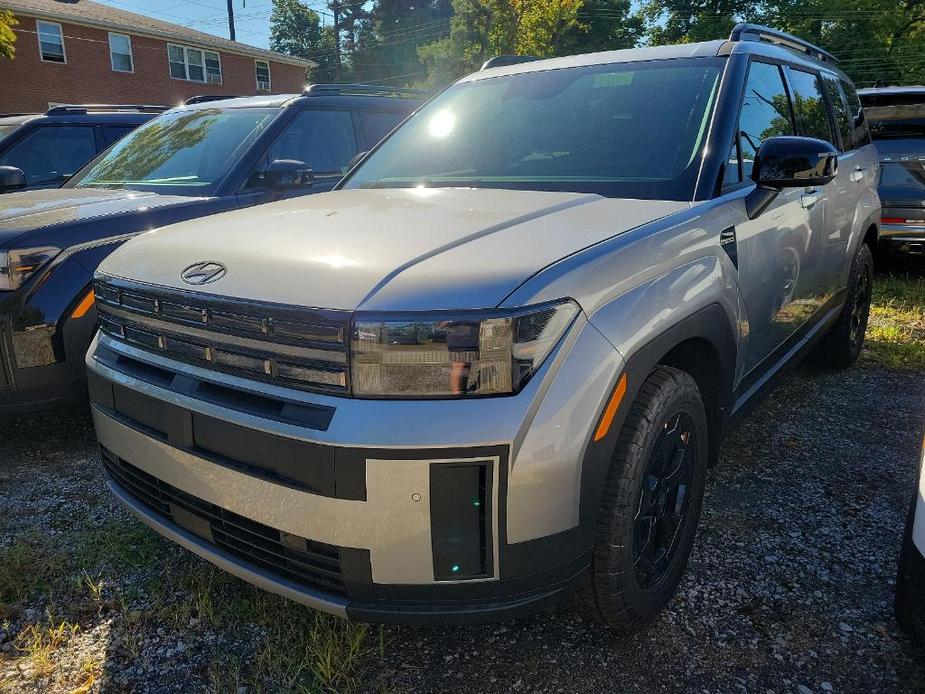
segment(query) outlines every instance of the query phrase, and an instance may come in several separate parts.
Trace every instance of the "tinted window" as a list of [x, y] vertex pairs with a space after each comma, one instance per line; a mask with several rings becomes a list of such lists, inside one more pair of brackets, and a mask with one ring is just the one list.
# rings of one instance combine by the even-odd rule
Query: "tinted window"
[[727, 171], [727, 183], [749, 179], [757, 151], [763, 141], [774, 136], [790, 135], [794, 133], [792, 111], [780, 68], [775, 65], [758, 62], [752, 62], [745, 87], [739, 121], [738, 159], [741, 163], [741, 180], [737, 176], [736, 155], [735, 146]]
[[305, 162], [317, 173], [334, 173], [341, 174], [343, 169], [358, 151], [351, 113], [346, 111], [306, 110], [299, 114], [287, 127], [272, 146], [269, 155], [270, 162], [277, 159], [290, 159]]
[[61, 181], [74, 173], [96, 155], [96, 146], [93, 128], [82, 126], [43, 127], [33, 131], [11, 146], [0, 158], [0, 164], [18, 167], [24, 171], [28, 185], [36, 185]]
[[884, 187], [915, 188], [920, 196], [921, 190], [925, 185], [925, 168], [921, 161], [909, 161], [907, 162], [889, 162], [881, 164], [881, 176], [880, 185]]
[[790, 72], [794, 95], [795, 108], [797, 115], [800, 134], [804, 136], [820, 139], [834, 144], [836, 141], [832, 132], [828, 112], [823, 94], [822, 81], [818, 75], [794, 69]]
[[854, 131], [853, 143], [857, 147], [862, 147], [871, 143], [871, 137], [866, 117], [861, 104], [859, 96], [853, 84], [844, 80], [840, 80], [839, 82], [849, 110], [849, 114], [853, 125]]
[[104, 144], [104, 148], [109, 146], [123, 137], [135, 128], [132, 126], [103, 126], [102, 129]]
[[831, 106], [842, 143], [842, 150], [850, 150], [854, 148], [854, 128], [853, 119], [849, 112], [837, 80], [833, 77], [826, 75], [824, 81], [824, 85], [827, 97]]
[[359, 116], [363, 126], [367, 139], [367, 145], [371, 148], [385, 137], [404, 118], [406, 114], [386, 111], [360, 111]]
[[178, 194], [205, 195], [223, 178], [278, 113], [276, 109], [231, 109], [203, 108], [168, 112], [144, 124], [119, 141], [97, 162], [69, 184], [79, 187], [116, 187]]
[[457, 83], [435, 98], [378, 148], [346, 183], [347, 187], [468, 187], [589, 192], [615, 197], [691, 200], [707, 125], [711, 115], [722, 63], [712, 58], [598, 65], [523, 73]]

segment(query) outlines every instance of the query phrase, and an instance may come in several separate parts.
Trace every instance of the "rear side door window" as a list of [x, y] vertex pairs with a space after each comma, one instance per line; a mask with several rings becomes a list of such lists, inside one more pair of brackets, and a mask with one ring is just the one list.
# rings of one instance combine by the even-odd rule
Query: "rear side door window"
[[763, 141], [771, 137], [794, 134], [793, 112], [780, 67], [773, 64], [754, 61], [750, 65], [740, 112], [737, 136], [734, 142], [726, 170], [725, 182], [727, 186], [750, 179], [756, 154]]
[[28, 186], [58, 183], [62, 182], [73, 174], [97, 154], [96, 141], [93, 126], [46, 126], [30, 132], [8, 149], [0, 158], [0, 164], [14, 166], [24, 171]]
[[376, 145], [404, 119], [406, 114], [400, 112], [386, 111], [370, 111], [364, 110], [359, 112], [359, 118], [366, 137], [367, 148], [370, 149]]
[[103, 149], [107, 148], [123, 137], [135, 128], [132, 126], [102, 126], [103, 144]]
[[302, 161], [310, 166], [317, 176], [341, 176], [349, 162], [358, 152], [357, 140], [351, 111], [319, 110], [305, 110], [295, 117], [272, 145], [269, 152], [269, 160], [286, 159]]
[[827, 107], [823, 92], [822, 80], [818, 75], [794, 68], [790, 70], [790, 76], [800, 134], [806, 137], [810, 137], [826, 141], [837, 146], [837, 141], [833, 134]]
[[830, 102], [842, 145], [842, 151], [849, 151], [856, 147], [855, 143], [853, 118], [850, 114], [840, 89], [837, 79], [826, 75], [824, 81], [826, 96]]
[[849, 117], [853, 128], [853, 142], [855, 147], [863, 147], [872, 143], [870, 131], [861, 103], [859, 96], [855, 87], [852, 83], [843, 79], [839, 79], [838, 84], [841, 89], [842, 95], [847, 105]]

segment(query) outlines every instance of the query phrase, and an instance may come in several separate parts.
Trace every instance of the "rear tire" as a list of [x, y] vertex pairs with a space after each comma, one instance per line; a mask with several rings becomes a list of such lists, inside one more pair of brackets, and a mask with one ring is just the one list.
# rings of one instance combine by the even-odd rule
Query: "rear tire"
[[817, 360], [820, 364], [842, 369], [852, 366], [861, 353], [869, 317], [874, 267], [872, 254], [868, 245], [862, 242], [853, 261], [845, 303], [837, 322], [830, 329], [817, 351]]
[[673, 597], [684, 571], [693, 544], [702, 504], [708, 452], [708, 427], [700, 391], [690, 375], [678, 369], [660, 366], [645, 381], [631, 406], [616, 445], [603, 494], [589, 580], [579, 591], [575, 600], [577, 611], [586, 619], [605, 624], [621, 634], [638, 630], [654, 619]]

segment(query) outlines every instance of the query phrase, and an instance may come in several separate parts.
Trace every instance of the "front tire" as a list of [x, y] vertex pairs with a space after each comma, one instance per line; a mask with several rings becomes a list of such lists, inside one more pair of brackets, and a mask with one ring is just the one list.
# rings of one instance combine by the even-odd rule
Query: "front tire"
[[871, 251], [868, 245], [862, 241], [853, 262], [849, 281], [846, 301], [838, 320], [832, 327], [819, 347], [818, 353], [819, 361], [837, 368], [847, 368], [854, 364], [861, 352], [866, 332], [869, 317], [872, 289], [874, 265]]
[[660, 366], [644, 382], [631, 406], [617, 443], [604, 489], [589, 581], [576, 595], [578, 611], [587, 619], [605, 624], [622, 633], [638, 630], [654, 619], [673, 597], [685, 569], [693, 543], [702, 505], [708, 450], [708, 431], [705, 411], [699, 389], [690, 375], [678, 369]]

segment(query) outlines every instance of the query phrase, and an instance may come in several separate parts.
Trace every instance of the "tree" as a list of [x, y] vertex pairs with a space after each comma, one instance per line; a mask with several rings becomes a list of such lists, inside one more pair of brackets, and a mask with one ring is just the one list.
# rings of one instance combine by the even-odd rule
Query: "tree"
[[450, 37], [420, 48], [419, 55], [428, 68], [430, 84], [438, 84], [475, 69], [490, 56], [505, 54], [528, 55], [548, 57], [560, 54], [566, 44], [566, 37], [579, 26], [578, 11], [584, 4], [584, 0], [453, 0], [454, 15], [451, 19]]
[[11, 11], [0, 10], [0, 56], [13, 60], [15, 53], [15, 49], [16, 35], [12, 27], [16, 26], [19, 23]]
[[394, 85], [410, 84], [421, 81], [426, 72], [417, 51], [417, 46], [445, 33], [453, 9], [449, 0], [378, 0], [366, 15], [366, 20], [357, 34], [357, 44], [349, 60], [351, 73], [357, 81], [383, 83]]
[[841, 66], [859, 85], [916, 83], [925, 79], [925, 62], [920, 58], [925, 47], [925, 0], [760, 0], [756, 3], [734, 0], [646, 0], [641, 11], [648, 27], [648, 41], [653, 44], [707, 40], [726, 37], [737, 20], [755, 21], [793, 33], [825, 48], [841, 60]]
[[273, 7], [270, 20], [271, 24], [270, 45], [271, 50], [316, 62], [319, 66], [310, 70], [310, 78], [315, 81], [330, 82], [336, 79], [336, 62], [334, 33], [332, 28], [322, 26], [320, 15], [298, 0], [273, 0]]
[[631, 0], [585, 0], [578, 12], [578, 24], [568, 30], [560, 43], [560, 55], [621, 49], [635, 47], [643, 37], [645, 30], [644, 22], [641, 16], [631, 13]]

